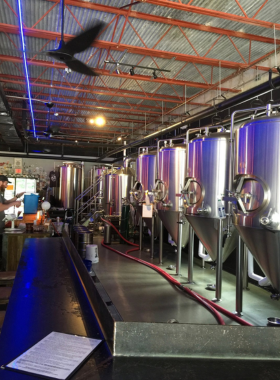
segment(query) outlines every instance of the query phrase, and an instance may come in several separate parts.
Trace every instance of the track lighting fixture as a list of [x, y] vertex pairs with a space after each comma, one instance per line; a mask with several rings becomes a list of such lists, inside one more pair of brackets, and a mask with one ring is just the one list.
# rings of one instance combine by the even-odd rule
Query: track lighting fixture
[[156, 71], [153, 71], [153, 78], [156, 79], [159, 77], [156, 75]]
[[[118, 74], [120, 73], [119, 68], [121, 66], [130, 67], [130, 69], [129, 71], [131, 75], [135, 75], [135, 71], [134, 73], [135, 68], [146, 69], [144, 70], [149, 70], [153, 71], [153, 74], [155, 79], [157, 78], [156, 74], [157, 70], [159, 72], [171, 72], [171, 70], [169, 70], [157, 67], [153, 67], [137, 65], [132, 65], [128, 63], [123, 63], [120, 61], [114, 62], [116, 61], [111, 61], [105, 60], [104, 63], [106, 64], [110, 64], [114, 65], [116, 69], [116, 73]], [[174, 58], [170, 60], [172, 61], [176, 58], [174, 56]], [[113, 68], [112, 71], [114, 70]]]

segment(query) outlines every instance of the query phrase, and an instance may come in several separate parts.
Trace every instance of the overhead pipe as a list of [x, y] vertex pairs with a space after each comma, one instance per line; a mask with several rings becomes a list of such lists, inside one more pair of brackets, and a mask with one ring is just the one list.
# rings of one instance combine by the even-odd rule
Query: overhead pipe
[[141, 139], [132, 142], [126, 145], [113, 150], [107, 154], [100, 157], [102, 159], [110, 156], [137, 145], [143, 144], [151, 138], [156, 138], [162, 135], [163, 133], [170, 132], [187, 124], [189, 124], [204, 118], [212, 116], [218, 112], [220, 112], [244, 102], [271, 90], [275, 89], [280, 86], [280, 76], [273, 79], [271, 79], [272, 72], [270, 72], [268, 81], [260, 85], [246, 91], [238, 94], [229, 99], [225, 100], [218, 104], [210, 107], [201, 112], [199, 112], [193, 115], [188, 117], [182, 121], [174, 124], [159, 131], [152, 133]]

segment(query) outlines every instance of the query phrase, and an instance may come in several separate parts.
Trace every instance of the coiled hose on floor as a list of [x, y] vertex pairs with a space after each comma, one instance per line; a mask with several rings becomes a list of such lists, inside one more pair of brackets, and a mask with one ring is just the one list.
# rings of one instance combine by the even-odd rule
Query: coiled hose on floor
[[101, 218], [102, 221], [110, 225], [124, 241], [130, 245], [137, 247], [132, 249], [128, 250], [124, 253], [104, 244], [104, 239], [101, 244], [106, 248], [123, 256], [147, 266], [156, 271], [160, 274], [172, 284], [180, 289], [184, 292], [191, 296], [211, 312], [214, 316], [217, 321], [220, 325], [226, 325], [223, 319], [219, 313], [220, 312], [240, 324], [246, 326], [253, 326], [253, 325], [232, 313], [217, 304], [198, 294], [192, 290], [184, 286], [178, 281], [169, 274], [162, 269], [155, 265], [138, 258], [129, 255], [130, 252], [137, 251], [139, 250], [139, 245], [131, 242], [127, 240], [123, 237], [115, 226], [109, 221], [105, 219]]

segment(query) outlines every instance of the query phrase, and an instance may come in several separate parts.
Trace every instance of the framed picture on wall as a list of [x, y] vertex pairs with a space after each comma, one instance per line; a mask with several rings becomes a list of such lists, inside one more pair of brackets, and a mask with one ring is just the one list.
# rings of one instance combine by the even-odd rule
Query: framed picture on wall
[[15, 169], [20, 168], [22, 168], [22, 158], [14, 158], [14, 167]]

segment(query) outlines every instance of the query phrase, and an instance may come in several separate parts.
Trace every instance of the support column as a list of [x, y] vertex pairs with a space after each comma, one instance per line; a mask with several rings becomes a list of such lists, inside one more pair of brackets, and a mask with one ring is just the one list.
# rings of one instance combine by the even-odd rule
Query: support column
[[190, 223], [189, 224], [189, 238], [188, 257], [188, 283], [193, 283], [193, 269], [194, 251], [194, 231]]
[[242, 314], [243, 298], [243, 274], [244, 254], [244, 244], [240, 236], [238, 238], [238, 242], [236, 256], [236, 314], [239, 316], [243, 315]]
[[244, 256], [243, 265], [243, 288], [244, 290], [249, 289], [248, 276], [248, 248], [243, 244], [243, 258]]
[[159, 226], [159, 265], [162, 265], [163, 263], [163, 225], [162, 221], [158, 216], [159, 220], [159, 224], [158, 222]]
[[152, 223], [151, 238], [151, 253], [150, 258], [154, 258], [154, 241], [155, 235], [154, 237], [155, 233], [154, 235], [155, 229], [155, 219], [153, 215], [152, 219]]
[[177, 249], [176, 266], [176, 275], [181, 275], [181, 261], [182, 243], [182, 228], [183, 226], [182, 221], [179, 221], [178, 224], [178, 236]]
[[142, 251], [143, 247], [143, 225], [142, 216], [140, 216], [139, 219], [139, 250]]
[[216, 276], [216, 297], [213, 301], [219, 301], [221, 300], [222, 290], [222, 268], [223, 264], [222, 262], [223, 246], [222, 248], [223, 240], [223, 221], [222, 219], [218, 219], [218, 225], [217, 246], [217, 255]]

